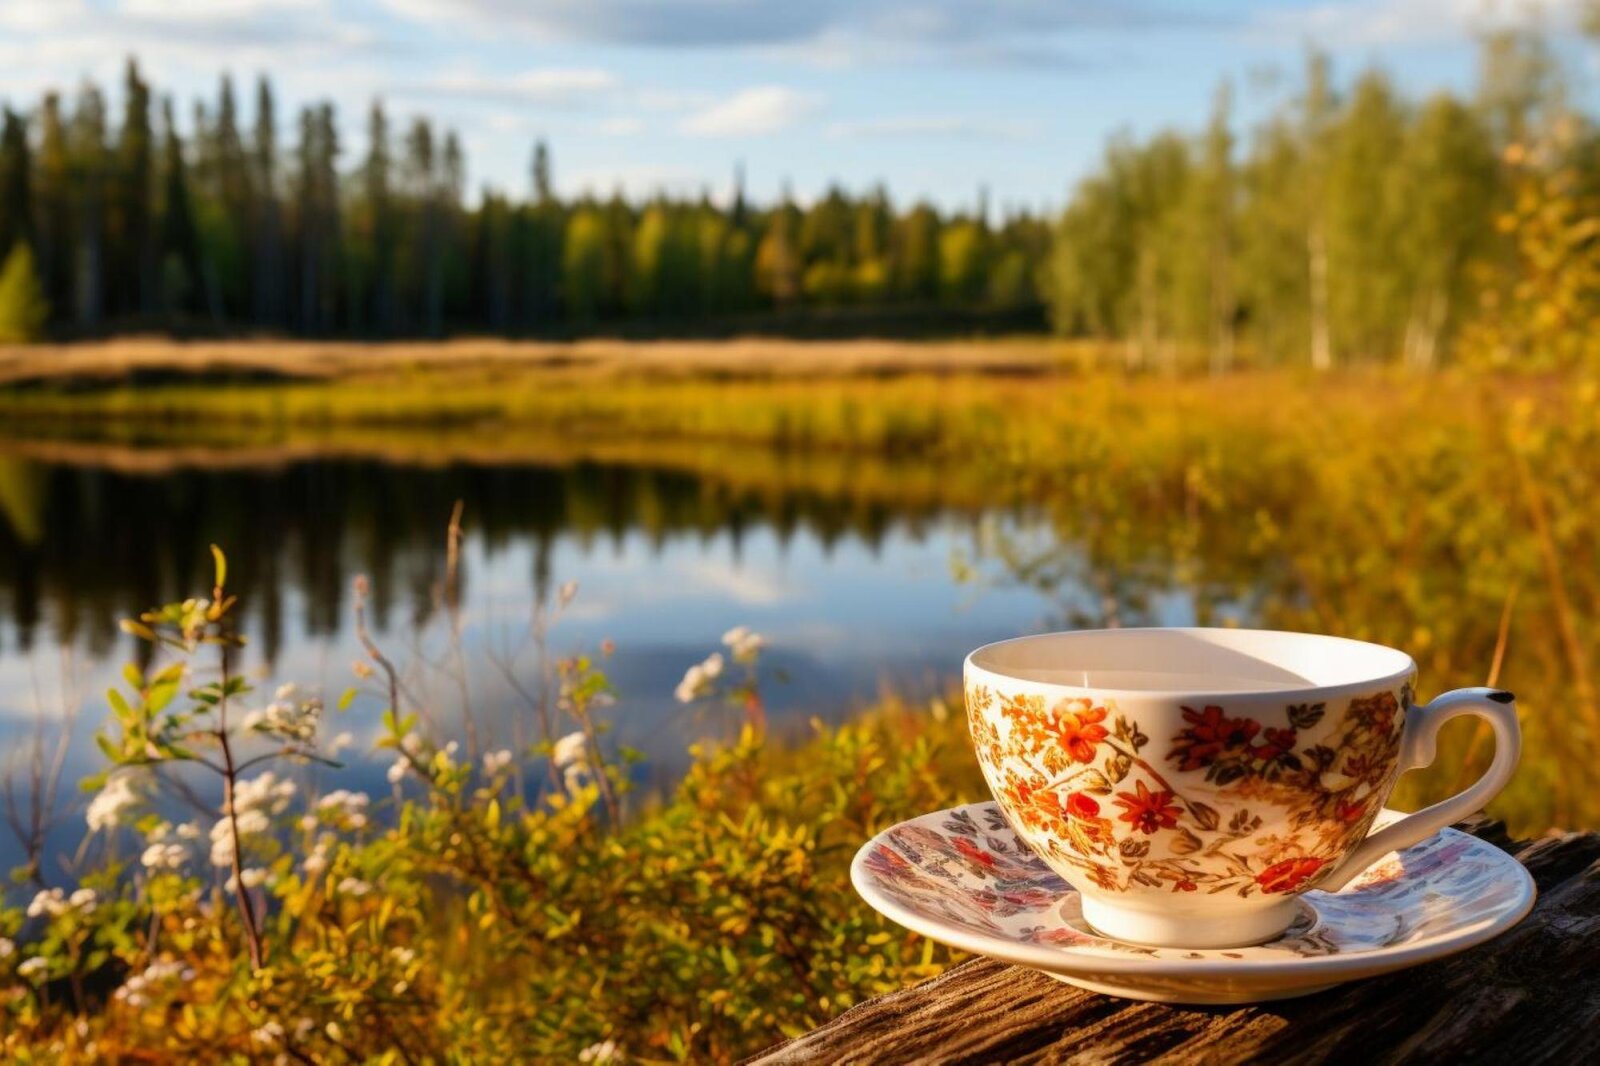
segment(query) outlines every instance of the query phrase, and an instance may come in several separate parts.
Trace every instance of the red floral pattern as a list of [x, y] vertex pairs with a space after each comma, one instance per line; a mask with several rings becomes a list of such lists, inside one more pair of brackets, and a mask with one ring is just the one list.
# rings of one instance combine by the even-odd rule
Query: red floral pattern
[[1271, 893], [1292, 892], [1299, 888], [1324, 865], [1324, 860], [1313, 857], [1284, 859], [1257, 874], [1256, 880], [1264, 892]]
[[1115, 802], [1125, 809], [1118, 819], [1128, 822], [1135, 828], [1148, 835], [1152, 835], [1163, 829], [1175, 828], [1183, 809], [1171, 802], [1174, 794], [1166, 790], [1151, 792], [1141, 780], [1136, 785], [1137, 793], [1119, 792]]
[[1384, 691], [1349, 700], [1336, 716], [1322, 703], [1291, 704], [1264, 720], [1214, 704], [1181, 707], [1181, 727], [1159, 747], [1109, 699], [1077, 697], [1050, 702], [1042, 695], [971, 686], [966, 693], [969, 724], [981, 766], [1020, 835], [1059, 870], [1078, 870], [1089, 884], [1105, 891], [1158, 890], [1174, 892], [1294, 893], [1313, 886], [1355, 842], [1364, 837], [1391, 784], [1410, 684], [1396, 692]]

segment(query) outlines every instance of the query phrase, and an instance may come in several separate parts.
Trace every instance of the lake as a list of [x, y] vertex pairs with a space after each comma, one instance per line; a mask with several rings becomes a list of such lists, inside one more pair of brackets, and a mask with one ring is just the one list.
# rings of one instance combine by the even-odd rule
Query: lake
[[[116, 622], [154, 604], [208, 591], [211, 542], [224, 546], [250, 643], [241, 659], [264, 704], [277, 682], [294, 681], [333, 700], [356, 680], [351, 663], [364, 657], [353, 630], [352, 581], [363, 573], [372, 583], [373, 632], [446, 722], [463, 701], [447, 666], [448, 622], [441, 609], [447, 523], [457, 499], [465, 506], [460, 582], [468, 698], [486, 747], [530, 739], [530, 709], [504, 674], [508, 668], [526, 690], [537, 686], [540, 668], [529, 638], [532, 609], [570, 580], [579, 590], [549, 633], [553, 655], [617, 645], [607, 667], [617, 690], [614, 739], [644, 753], [643, 783], [662, 786], [681, 772], [691, 741], [730, 730], [729, 711], [676, 703], [673, 686], [733, 625], [750, 625], [770, 642], [762, 667], [769, 715], [779, 733], [801, 731], [812, 716], [836, 721], [887, 691], [927, 698], [947, 691], [967, 651], [984, 642], [1059, 624], [1087, 592], [1069, 580], [1033, 583], [988, 578], [982, 561], [990, 543], [1055, 545], [1050, 524], [1026, 506], [974, 507], [941, 500], [936, 486], [912, 499], [866, 503], [842, 489], [744, 486], [705, 472], [601, 462], [424, 466], [358, 458], [257, 459], [130, 449], [70, 460], [13, 456], [0, 470], [0, 743], [21, 759], [40, 724], [51, 741], [75, 710], [55, 845], [72, 849], [84, 823], [74, 781], [101, 766], [92, 735], [106, 714], [104, 692], [142, 645], [119, 632]], [[330, 711], [324, 735], [350, 730], [359, 742], [344, 771], [322, 771], [326, 785], [385, 793], [387, 758], [361, 755], [380, 728], [381, 699], [374, 689], [341, 715]], [[1181, 589], [1144, 606], [1151, 620], [1174, 624], [1195, 622], [1195, 605]], [[873, 459], [872, 479], [894, 481], [895, 464]], [[19, 860], [18, 845], [0, 841], [0, 866]]]

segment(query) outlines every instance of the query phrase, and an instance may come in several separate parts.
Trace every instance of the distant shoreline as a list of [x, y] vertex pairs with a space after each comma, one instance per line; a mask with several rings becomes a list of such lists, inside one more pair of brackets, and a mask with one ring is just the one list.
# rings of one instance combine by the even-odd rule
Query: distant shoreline
[[917, 372], [1041, 373], [1082, 358], [1092, 344], [1033, 333], [1004, 336], [930, 340], [875, 339], [817, 340], [755, 336], [702, 340], [605, 337], [577, 340], [510, 340], [486, 337], [467, 337], [437, 341], [173, 340], [156, 336], [25, 346], [0, 346], [0, 389], [26, 385], [117, 386], [159, 382], [332, 381], [385, 373], [439, 370], [492, 372], [519, 371], [674, 378], [695, 377], [742, 377], [871, 376]]

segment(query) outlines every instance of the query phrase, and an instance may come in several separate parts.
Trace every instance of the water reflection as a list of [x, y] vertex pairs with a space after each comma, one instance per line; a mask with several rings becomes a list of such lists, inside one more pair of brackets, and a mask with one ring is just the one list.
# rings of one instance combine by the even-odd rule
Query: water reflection
[[[461, 573], [472, 704], [487, 743], [511, 743], [528, 711], [492, 660], [508, 660], [526, 679], [538, 670], [527, 641], [532, 606], [559, 582], [576, 579], [582, 590], [551, 638], [557, 651], [616, 641], [617, 739], [646, 753], [648, 781], [665, 782], [682, 770], [687, 743], [723, 723], [673, 703], [673, 684], [735, 622], [757, 627], [771, 642], [770, 711], [778, 732], [802, 731], [811, 715], [840, 719], [888, 688], [933, 693], [955, 676], [963, 653], [979, 643], [1044, 626], [1059, 617], [1052, 600], [1025, 586], [988, 587], [957, 581], [950, 561], [973, 556], [994, 533], [1035, 538], [1049, 534], [1025, 509], [978, 509], [929, 491], [887, 502], [804, 485], [755, 487], [673, 468], [599, 463], [409, 466], [359, 459], [298, 462], [240, 469], [178, 468], [152, 474], [12, 458], [0, 466], [0, 742], [17, 749], [40, 712], [48, 724], [76, 706], [82, 718], [65, 764], [66, 798], [75, 779], [99, 768], [92, 737], [120, 661], [144, 648], [119, 634], [116, 621], [154, 603], [200, 592], [209, 584], [209, 543], [227, 547], [231, 587], [246, 603], [243, 669], [260, 679], [293, 679], [335, 695], [353, 682], [350, 663], [361, 656], [351, 629], [350, 588], [354, 574], [370, 575], [373, 625], [425, 701], [449, 715], [460, 693], [429, 664], [437, 659], [446, 524], [456, 500], [464, 500], [466, 528]], [[330, 731], [350, 729], [363, 747], [376, 736], [381, 701], [363, 697]], [[386, 794], [383, 760], [358, 757], [337, 784]], [[82, 825], [81, 812], [71, 812], [51, 837], [53, 851], [71, 852]], [[1193, 621], [1193, 608], [1180, 597], [1163, 607], [1161, 621]], [[0, 868], [21, 858], [10, 840], [0, 843]], [[56, 660], [59, 646], [73, 653], [65, 677]]]

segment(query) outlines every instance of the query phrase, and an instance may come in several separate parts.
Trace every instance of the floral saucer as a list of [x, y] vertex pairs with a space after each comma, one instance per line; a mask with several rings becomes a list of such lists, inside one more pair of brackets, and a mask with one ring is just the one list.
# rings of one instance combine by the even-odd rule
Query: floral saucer
[[[1019, 840], [994, 802], [986, 802], [923, 815], [885, 830], [862, 847], [852, 861], [851, 881], [870, 905], [900, 925], [957, 948], [1044, 971], [1061, 980], [1094, 991], [1133, 999], [1194, 1004], [1242, 1003], [1294, 997], [1447, 956], [1494, 937], [1517, 923], [1532, 907], [1536, 890], [1528, 872], [1506, 852], [1467, 834], [1448, 828], [1419, 844], [1384, 857], [1338, 892], [1310, 891], [1300, 898], [1301, 915], [1281, 937], [1262, 945], [1230, 949], [1151, 948], [1111, 940], [1096, 933], [1083, 921], [1079, 895]], [[1376, 821], [1379, 826], [1402, 815], [1385, 809]]]

